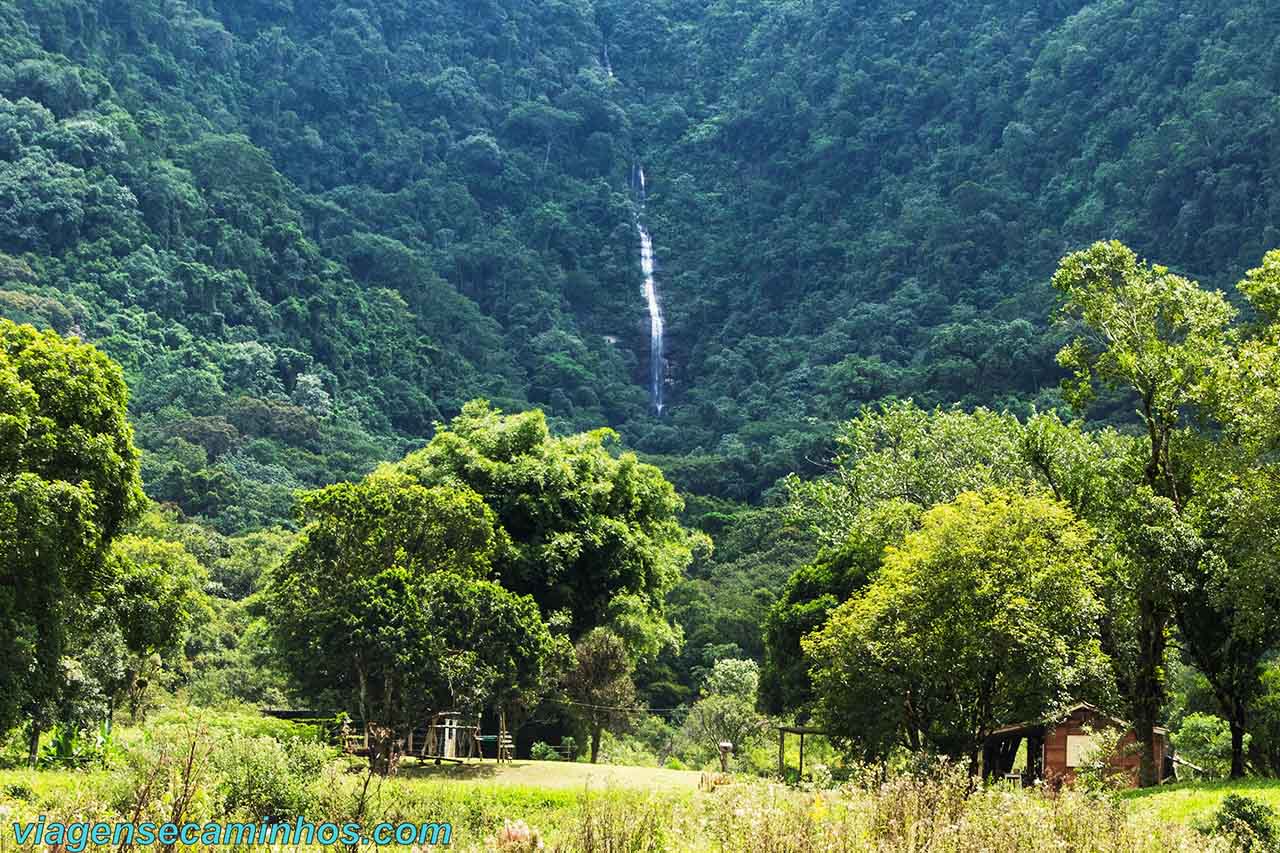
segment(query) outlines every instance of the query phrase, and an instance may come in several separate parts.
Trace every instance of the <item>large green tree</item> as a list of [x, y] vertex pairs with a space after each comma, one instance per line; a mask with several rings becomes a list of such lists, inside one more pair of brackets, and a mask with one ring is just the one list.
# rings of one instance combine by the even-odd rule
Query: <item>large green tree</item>
[[1253, 311], [1252, 320], [1233, 329], [1223, 354], [1207, 383], [1209, 426], [1183, 442], [1191, 494], [1185, 516], [1200, 538], [1200, 558], [1174, 588], [1173, 602], [1180, 635], [1188, 656], [1206, 677], [1231, 732], [1231, 776], [1245, 774], [1245, 737], [1254, 705], [1265, 692], [1261, 676], [1264, 664], [1280, 645], [1280, 542], [1274, 532], [1280, 524], [1280, 470], [1275, 453], [1280, 440], [1276, 403], [1280, 395], [1280, 292], [1280, 252], [1272, 252], [1237, 285]]
[[[430, 488], [458, 483], [478, 494], [494, 515], [505, 545], [494, 553], [494, 566], [501, 583], [513, 592], [532, 595], [547, 615], [563, 610], [570, 613], [574, 637], [613, 619], [620, 634], [642, 633], [646, 620], [660, 637], [669, 634], [662, 624], [666, 595], [681, 576], [700, 540], [681, 526], [678, 517], [684, 503], [657, 468], [611, 446], [616, 436], [607, 429], [561, 437], [551, 435], [541, 411], [505, 415], [481, 401], [472, 401], [422, 449], [393, 467], [401, 475]], [[637, 635], [635, 645], [652, 647]]]
[[23, 717], [30, 721], [32, 751], [56, 701], [62, 680], [62, 660], [80, 608], [102, 598], [109, 588], [110, 572], [103, 562], [108, 546], [142, 507], [138, 454], [126, 416], [127, 391], [120, 367], [95, 348], [73, 339], [0, 320], [0, 730], [6, 730]]
[[182, 544], [129, 535], [117, 540], [112, 550], [114, 582], [109, 592], [108, 610], [119, 633], [124, 653], [119, 681], [111, 686], [109, 715], [124, 698], [128, 700], [131, 717], [137, 718], [149, 677], [160, 657], [177, 652], [194, 620], [200, 615], [204, 603], [202, 589], [207, 574]]
[[801, 650], [802, 637], [820, 628], [832, 612], [876, 577], [887, 546], [898, 544], [925, 511], [966, 491], [1031, 483], [1043, 478], [1026, 453], [1024, 428], [1013, 415], [989, 411], [927, 410], [911, 401], [900, 401], [866, 411], [838, 428], [832, 473], [811, 481], [792, 475], [786, 482], [789, 500], [784, 512], [789, 521], [817, 539], [824, 549], [817, 560], [794, 571], [771, 610], [764, 625], [765, 665], [761, 675], [763, 699], [773, 713], [789, 710], [807, 714], [813, 699], [808, 667]]
[[[1233, 774], [1242, 773], [1244, 711], [1266, 644], [1256, 632], [1257, 614], [1266, 612], [1273, 584], [1267, 581], [1267, 561], [1249, 557], [1232, 531], [1256, 514], [1259, 495], [1250, 493], [1267, 481], [1249, 475], [1257, 466], [1257, 424], [1247, 422], [1248, 407], [1223, 402], [1240, 399], [1235, 388], [1249, 371], [1232, 370], [1242, 357], [1264, 357], [1266, 349], [1242, 347], [1232, 325], [1236, 312], [1221, 293], [1208, 290], [1164, 267], [1145, 264], [1129, 249], [1113, 240], [1065, 257], [1052, 281], [1061, 298], [1059, 317], [1075, 335], [1058, 359], [1074, 374], [1065, 386], [1070, 399], [1083, 410], [1102, 386], [1134, 402], [1143, 437], [1141, 458], [1132, 473], [1132, 492], [1096, 523], [1116, 525], [1119, 565], [1133, 600], [1135, 658], [1128, 696], [1142, 751], [1141, 782], [1153, 785], [1160, 773], [1153, 760], [1154, 731], [1165, 699], [1164, 671], [1168, 639], [1175, 617], [1190, 655], [1213, 684], [1236, 740]], [[1266, 310], [1268, 287], [1260, 274], [1242, 289]], [[1265, 379], [1252, 383], [1267, 388], [1275, 381]]]
[[268, 581], [268, 610], [283, 663], [300, 691], [313, 699], [336, 701], [371, 728], [372, 763], [381, 773], [395, 773], [403, 739], [433, 711], [455, 709], [477, 713], [485, 707], [532, 703], [547, 686], [556, 645], [532, 598], [514, 594], [487, 579], [502, 536], [489, 509], [476, 494], [456, 486], [424, 487], [395, 472], [383, 471], [359, 483], [342, 483], [301, 497], [301, 517], [308, 523], [299, 541]]
[[883, 757], [897, 745], [967, 758], [973, 771], [985, 736], [1009, 720], [1037, 719], [1073, 696], [1095, 691], [1105, 679], [1106, 662], [1097, 633], [1099, 577], [1093, 534], [1066, 506], [1042, 494], [990, 488], [982, 492], [967, 492], [924, 513], [920, 529], [887, 550], [883, 567], [871, 585], [837, 609], [825, 626], [803, 642], [813, 670], [818, 719], [838, 738], [866, 757]]

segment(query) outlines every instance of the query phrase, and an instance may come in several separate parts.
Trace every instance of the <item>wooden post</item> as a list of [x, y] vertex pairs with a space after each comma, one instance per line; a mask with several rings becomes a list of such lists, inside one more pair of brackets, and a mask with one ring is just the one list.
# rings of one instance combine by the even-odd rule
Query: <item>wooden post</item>
[[414, 752], [414, 729], [411, 727], [408, 738], [408, 753], [412, 755]]
[[778, 733], [779, 737], [778, 754], [778, 771], [779, 777], [785, 779], [785, 733], [783, 729], [779, 728]]
[[800, 779], [803, 780], [804, 756], [804, 745], [805, 735], [803, 731], [801, 731], [799, 737], [799, 769]]

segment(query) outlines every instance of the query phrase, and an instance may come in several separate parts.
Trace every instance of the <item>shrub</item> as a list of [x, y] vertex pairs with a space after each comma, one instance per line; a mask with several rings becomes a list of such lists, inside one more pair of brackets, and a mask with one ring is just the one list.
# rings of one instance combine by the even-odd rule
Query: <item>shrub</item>
[[559, 752], [544, 741], [538, 741], [533, 744], [531, 748], [531, 758], [536, 761], [557, 761], [561, 760], [561, 756]]
[[283, 820], [306, 815], [315, 800], [311, 785], [332, 757], [331, 751], [321, 745], [296, 739], [283, 744], [273, 738], [232, 735], [221, 743], [213, 754], [213, 763], [218, 773], [217, 792], [223, 813], [253, 819]]
[[1232, 849], [1246, 853], [1268, 853], [1277, 849], [1278, 836], [1274, 810], [1265, 803], [1249, 797], [1233, 793], [1226, 796], [1214, 816], [1213, 824], [1209, 827], [1209, 833], [1225, 838], [1231, 843]]
[[607, 764], [641, 767], [659, 767], [658, 757], [639, 739], [630, 735], [617, 735], [607, 732], [603, 736], [600, 752], [600, 763]]
[[[1172, 737], [1173, 745], [1185, 759], [1207, 771], [1214, 776], [1224, 777], [1229, 774], [1232, 754], [1230, 725], [1226, 720], [1216, 716], [1202, 713], [1194, 713], [1187, 716]], [[1250, 735], [1246, 735], [1246, 750]]]
[[6, 799], [22, 802], [28, 802], [34, 800], [35, 796], [34, 790], [28, 785], [24, 783], [13, 783], [4, 787], [3, 792]]

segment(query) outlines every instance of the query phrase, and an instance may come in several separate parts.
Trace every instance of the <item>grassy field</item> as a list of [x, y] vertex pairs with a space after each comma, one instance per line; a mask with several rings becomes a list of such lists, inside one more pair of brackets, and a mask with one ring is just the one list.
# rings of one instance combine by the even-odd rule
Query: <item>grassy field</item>
[[[450, 822], [455, 850], [532, 853], [538, 846], [503, 843], [508, 822], [521, 821], [537, 832], [547, 851], [595, 851], [722, 853], [849, 853], [853, 851], [955, 853], [1032, 853], [1049, 848], [1096, 853], [1154, 853], [1229, 850], [1227, 843], [1196, 832], [1230, 791], [1280, 805], [1280, 783], [1190, 784], [1107, 797], [1073, 790], [1051, 797], [1038, 791], [1007, 788], [973, 791], [962, 767], [952, 766], [930, 776], [894, 775], [822, 790], [801, 790], [745, 775], [711, 791], [703, 790], [700, 772], [641, 767], [529, 761], [440, 766], [407, 760], [396, 778], [369, 777], [363, 760], [338, 755], [300, 729], [244, 714], [174, 714], [157, 714], [147, 729], [124, 732], [106, 770], [0, 770], [0, 853], [19, 851], [8, 824], [46, 815], [49, 821], [114, 820], [137, 813], [144, 820], [171, 821], [179, 792], [195, 791], [183, 809], [183, 821], [290, 819], [298, 815], [315, 822]], [[192, 847], [174, 853], [214, 853], [216, 848]], [[115, 847], [101, 846], [86, 853], [118, 853]]]
[[[1228, 849], [1191, 830], [1185, 823], [1208, 813], [1229, 789], [1280, 798], [1280, 786], [1198, 786], [1127, 795], [1118, 804], [1069, 792], [1057, 798], [1011, 789], [968, 794], [960, 779], [933, 782], [898, 778], [873, 788], [806, 792], [747, 778], [709, 793], [698, 789], [699, 773], [538, 762], [520, 762], [500, 768], [490, 765], [465, 768], [405, 767], [397, 778], [371, 785], [368, 820], [450, 821], [454, 850], [532, 853], [537, 847], [495, 844], [507, 821], [522, 821], [540, 834], [548, 851], [690, 851], [694, 853], [850, 853], [854, 851], [930, 851], [934, 853], [1033, 853], [1046, 849], [1069, 849], [1089, 853], [1188, 853]], [[48, 814], [51, 820], [114, 818], [126, 803], [128, 780], [118, 772], [100, 771], [0, 771], [0, 810], [8, 820]], [[344, 819], [349, 795], [360, 788], [363, 776], [352, 767], [320, 780], [304, 812], [311, 820]], [[219, 818], [216, 778], [204, 780], [209, 797], [198, 820]], [[0, 829], [0, 853], [19, 851], [7, 826]], [[215, 848], [195, 847], [181, 853], [213, 853]], [[89, 853], [106, 853], [114, 848], [90, 848]], [[167, 817], [164, 803], [154, 817]]]
[[492, 761], [462, 765], [443, 764], [438, 766], [430, 763], [419, 764], [409, 761], [399, 776], [404, 780], [446, 781], [561, 790], [566, 789], [589, 790], [618, 789], [652, 791], [691, 791], [697, 789], [702, 774], [694, 771], [563, 762], [520, 761], [499, 765]]
[[1122, 798], [1133, 813], [1149, 815], [1162, 822], [1194, 826], [1202, 824], [1209, 819], [1227, 795], [1233, 793], [1264, 801], [1280, 814], [1280, 780], [1251, 779], [1239, 781], [1181, 783], [1125, 793]]

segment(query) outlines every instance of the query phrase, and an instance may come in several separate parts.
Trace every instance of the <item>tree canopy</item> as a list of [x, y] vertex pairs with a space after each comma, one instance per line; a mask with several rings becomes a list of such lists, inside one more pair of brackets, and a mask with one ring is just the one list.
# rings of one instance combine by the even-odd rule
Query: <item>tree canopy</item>
[[127, 392], [120, 367], [94, 347], [73, 339], [0, 320], [0, 553], [0, 729], [8, 729], [22, 717], [32, 722], [33, 739], [48, 723], [64, 680], [62, 658], [77, 627], [76, 617], [107, 593], [112, 575], [104, 559], [112, 541], [143, 507], [138, 454], [126, 416]]
[[[640, 462], [633, 453], [617, 453], [609, 446], [616, 436], [606, 430], [560, 437], [551, 434], [541, 411], [505, 415], [480, 401], [470, 403], [422, 449], [394, 466], [395, 473], [431, 488], [457, 483], [480, 497], [491, 512], [508, 546], [494, 554], [495, 571], [504, 586], [516, 593], [533, 595], [547, 615], [560, 611], [570, 613], [575, 637], [619, 615], [626, 617], [662, 616], [666, 596], [687, 567], [698, 539], [679, 524], [682, 501], [658, 468]], [[651, 620], [653, 630], [662, 631], [661, 618]]]
[[965, 493], [924, 513], [920, 528], [886, 551], [882, 570], [867, 587], [840, 607], [822, 629], [805, 640], [805, 651], [813, 668], [819, 718], [835, 735], [869, 757], [884, 757], [896, 743], [970, 759], [974, 768], [985, 736], [1006, 722], [1040, 718], [1050, 708], [1106, 681], [1106, 663], [1094, 625], [1102, 610], [1096, 592], [1099, 571], [1091, 531], [1064, 506], [1045, 496], [994, 489]]
[[269, 579], [269, 616], [283, 663], [302, 693], [314, 699], [331, 699], [370, 726], [377, 742], [373, 762], [383, 772], [395, 772], [398, 742], [432, 712], [454, 710], [477, 713], [487, 708], [534, 702], [550, 685], [555, 643], [532, 598], [510, 592], [488, 579], [498, 536], [491, 512], [475, 494], [455, 487], [424, 487], [385, 471], [360, 483], [335, 485], [303, 496], [301, 513], [308, 522], [300, 540]]

